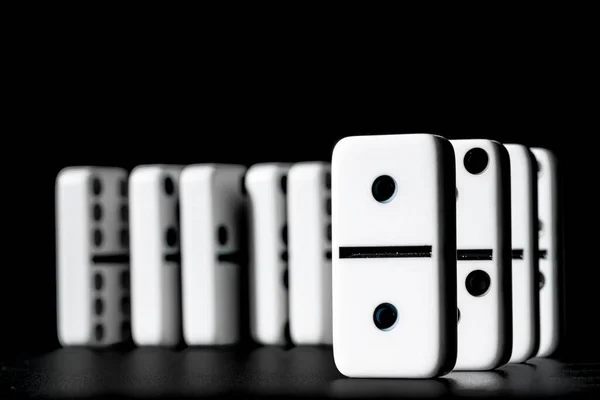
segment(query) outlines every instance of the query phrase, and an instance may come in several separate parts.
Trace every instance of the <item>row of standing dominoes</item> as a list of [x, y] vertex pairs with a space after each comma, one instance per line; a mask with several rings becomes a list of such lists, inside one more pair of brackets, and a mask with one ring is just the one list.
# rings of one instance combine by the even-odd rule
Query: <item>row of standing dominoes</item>
[[448, 140], [436, 134], [350, 136], [337, 143], [332, 156], [333, 246], [337, 250], [332, 267], [333, 347], [336, 366], [347, 377], [369, 377], [431, 378], [456, 370], [491, 370], [510, 362], [523, 362], [535, 356], [549, 356], [556, 350], [559, 338], [559, 279], [557, 183], [556, 159], [549, 150], [480, 139]]
[[57, 178], [58, 310], [59, 339], [63, 345], [108, 346], [128, 339], [130, 334], [138, 345], [175, 345], [182, 334], [187, 345], [233, 344], [239, 341], [244, 309], [242, 293], [243, 260], [249, 255], [250, 327], [253, 339], [262, 344], [284, 344], [289, 317], [289, 335], [295, 344], [333, 344], [337, 368], [347, 376], [433, 376], [449, 369], [493, 369], [507, 362], [522, 362], [536, 355], [545, 357], [555, 350], [558, 338], [556, 196], [556, 164], [547, 150], [500, 144], [487, 140], [449, 141], [434, 135], [384, 135], [346, 138], [336, 145], [333, 156], [333, 192], [329, 163], [260, 164], [247, 168], [237, 165], [141, 166], [128, 173], [118, 168], [67, 167]]
[[[237, 343], [245, 332], [241, 322], [245, 308], [252, 318], [250, 330], [254, 339], [261, 344], [283, 344], [290, 341], [300, 344], [331, 344], [330, 280], [331, 274], [330, 176], [328, 163], [309, 162], [292, 165], [280, 163], [258, 164], [248, 168], [238, 165], [211, 164], [182, 166], [164, 165], [137, 166], [130, 175], [121, 168], [67, 167], [58, 174], [56, 190], [58, 315], [58, 336], [62, 345], [110, 346], [131, 339], [140, 346], [170, 346], [178, 344], [182, 336], [187, 345], [224, 345]], [[250, 305], [246, 308], [242, 294], [248, 255], [250, 259]], [[289, 307], [295, 317], [288, 323]], [[288, 303], [288, 281], [294, 282], [291, 288]], [[296, 249], [288, 258], [288, 247]]]

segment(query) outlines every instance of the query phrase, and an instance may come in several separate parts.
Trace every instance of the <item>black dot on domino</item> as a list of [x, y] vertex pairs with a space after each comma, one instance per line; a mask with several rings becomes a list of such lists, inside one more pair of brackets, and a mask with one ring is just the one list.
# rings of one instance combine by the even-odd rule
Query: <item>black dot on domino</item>
[[332, 252], [330, 251], [326, 251], [325, 256], [325, 257], [327, 260], [331, 260], [332, 258]]
[[126, 204], [122, 204], [119, 212], [121, 221], [126, 223], [127, 222], [129, 218], [129, 214], [128, 205]]
[[286, 289], [290, 288], [289, 287], [289, 275], [288, 268], [286, 268], [283, 274], [283, 284]]
[[470, 295], [476, 297], [480, 297], [486, 294], [490, 287], [491, 283], [491, 279], [489, 275], [485, 271], [481, 270], [474, 270], [467, 275], [465, 283], [466, 289]]
[[540, 290], [544, 287], [545, 283], [545, 278], [542, 272], [539, 272], [538, 278], [539, 282], [539, 288]]
[[98, 196], [101, 194], [102, 190], [102, 184], [99, 178], [98, 177], [94, 177], [92, 180], [92, 192], [94, 196]]
[[164, 180], [164, 190], [167, 195], [171, 195], [173, 194], [175, 190], [175, 186], [173, 181], [172, 178], [167, 176]]
[[332, 211], [332, 209], [331, 198], [327, 198], [326, 203], [326, 211], [327, 215], [331, 215]]
[[331, 188], [331, 173], [329, 172], [327, 172], [325, 176], [325, 185], [326, 189], [330, 190]]
[[128, 184], [126, 179], [121, 179], [119, 182], [119, 192], [122, 197], [127, 197], [128, 195]]
[[119, 233], [119, 237], [120, 243], [122, 247], [128, 247], [129, 245], [129, 230], [126, 228], [122, 228]]
[[95, 338], [97, 341], [101, 341], [104, 337], [104, 329], [103, 325], [99, 324], [96, 324], [94, 330]]
[[123, 315], [129, 315], [130, 313], [130, 298], [127, 296], [126, 296], [121, 299], [121, 311]]
[[97, 272], [94, 274], [93, 283], [95, 290], [100, 290], [103, 288], [104, 282], [103, 276], [98, 272]]
[[130, 275], [129, 271], [125, 270], [121, 272], [120, 277], [120, 285], [123, 290], [128, 290], [130, 286]]
[[94, 311], [97, 316], [103, 315], [102, 314], [104, 310], [104, 304], [102, 300], [103, 299], [98, 298], [96, 299], [95, 300], [94, 307]]
[[281, 259], [286, 262], [288, 261], [288, 253], [287, 251], [283, 251], [281, 254]]
[[176, 245], [177, 241], [177, 233], [174, 227], [169, 227], [166, 232], [166, 242], [168, 246], [172, 247]]
[[93, 232], [93, 241], [95, 246], [97, 247], [101, 246], [101, 245], [103, 241], [103, 235], [101, 230], [96, 228]]
[[219, 244], [221, 245], [225, 245], [227, 243], [228, 239], [228, 233], [227, 229], [224, 225], [220, 225], [218, 228], [217, 235]]
[[130, 338], [131, 334], [131, 329], [130, 322], [128, 321], [123, 321], [121, 324], [121, 335], [123, 339], [127, 339]]
[[94, 221], [100, 221], [102, 218], [103, 212], [102, 208], [100, 204], [94, 204], [92, 211], [92, 214]]
[[332, 239], [332, 228], [331, 224], [328, 224], [326, 231], [326, 234], [329, 241], [333, 240]]
[[280, 183], [281, 189], [284, 195], [285, 194], [287, 193], [287, 175], [283, 175], [281, 178]]
[[282, 240], [285, 245], [289, 244], [288, 243], [288, 230], [287, 225], [284, 225], [282, 229], [282, 234], [281, 232], [282, 238]]

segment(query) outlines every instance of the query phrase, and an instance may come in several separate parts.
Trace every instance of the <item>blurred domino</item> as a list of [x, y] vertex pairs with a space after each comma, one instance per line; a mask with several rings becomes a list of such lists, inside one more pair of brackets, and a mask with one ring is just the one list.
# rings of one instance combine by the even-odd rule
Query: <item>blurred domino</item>
[[512, 256], [512, 282], [513, 348], [509, 363], [522, 363], [535, 356], [539, 343], [539, 297], [537, 279], [538, 275], [537, 242], [537, 206], [536, 201], [537, 179], [535, 175], [535, 159], [527, 147], [517, 144], [505, 144], [510, 158], [511, 180]]
[[292, 341], [298, 345], [319, 345], [332, 343], [331, 300], [331, 202], [330, 194], [331, 180], [329, 163], [321, 162], [304, 162], [295, 164], [290, 168], [288, 176], [288, 194], [289, 280], [290, 332]]
[[134, 342], [140, 346], [173, 346], [179, 344], [181, 337], [180, 261], [178, 200], [178, 185], [181, 166], [161, 165], [143, 165], [135, 168], [131, 173], [129, 182], [130, 196], [131, 262], [132, 332]]
[[237, 165], [208, 164], [187, 166], [182, 170], [180, 183], [182, 268], [183, 324], [184, 341], [189, 345], [227, 345], [236, 343], [240, 338], [240, 298], [241, 286], [240, 277], [245, 247], [243, 243], [246, 233], [243, 229], [245, 216], [245, 195], [241, 190], [246, 167]]
[[456, 256], [455, 169], [452, 145], [442, 137], [425, 134], [383, 135], [347, 137], [338, 142], [333, 151], [332, 162], [333, 275], [332, 280], [333, 348], [335, 364], [344, 376], [364, 378], [431, 378], [450, 373], [456, 360], [457, 329], [456, 324]]
[[457, 196], [457, 228], [458, 340], [458, 354], [455, 370], [492, 370], [509, 362], [512, 351], [511, 229], [510, 162], [508, 153], [504, 146], [491, 140], [468, 139], [451, 141], [455, 151]]
[[104, 347], [130, 340], [129, 260], [128, 231], [127, 172], [119, 168], [91, 167], [67, 167], [58, 174], [56, 184], [57, 273], [58, 337], [62, 346], [83, 346]]
[[559, 288], [558, 239], [558, 197], [557, 186], [558, 182], [557, 171], [557, 162], [555, 157], [549, 150], [540, 148], [531, 148], [536, 159], [539, 170], [538, 175], [538, 212], [539, 220], [538, 224], [539, 234], [539, 270], [540, 334], [540, 344], [537, 357], [548, 357], [557, 349], [559, 338], [559, 300], [560, 292]]
[[246, 173], [245, 184], [249, 197], [250, 233], [250, 290], [251, 308], [250, 319], [252, 336], [256, 342], [265, 345], [283, 345], [289, 341], [287, 274], [288, 253], [285, 233], [287, 229], [287, 212], [286, 208], [287, 174], [290, 164], [266, 163], [252, 165]]

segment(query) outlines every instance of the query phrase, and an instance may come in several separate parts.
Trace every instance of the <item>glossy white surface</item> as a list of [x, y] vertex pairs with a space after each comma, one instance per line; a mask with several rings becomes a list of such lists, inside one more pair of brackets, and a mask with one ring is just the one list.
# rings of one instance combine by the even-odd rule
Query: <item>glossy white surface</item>
[[509, 363], [522, 363], [535, 356], [539, 343], [539, 306], [537, 242], [537, 211], [536, 198], [537, 182], [535, 160], [527, 147], [517, 144], [506, 144], [505, 147], [509, 153], [511, 173], [511, 190], [512, 246], [513, 250], [523, 250], [523, 259], [512, 259], [512, 286], [513, 298], [512, 305], [513, 327], [513, 348]]
[[[505, 195], [510, 194], [510, 164], [505, 148], [497, 142], [481, 139], [468, 139], [464, 140], [450, 140], [455, 150], [457, 199], [457, 250], [477, 250], [488, 249], [492, 250], [492, 260], [458, 260], [457, 268], [458, 307], [460, 311], [460, 320], [458, 324], [458, 354], [455, 370], [488, 370], [496, 368], [508, 362], [512, 351], [512, 323], [511, 232], [510, 197]], [[479, 297], [472, 296], [466, 289], [466, 279], [471, 271], [482, 270], [488, 274], [491, 282], [488, 291]], [[481, 148], [488, 153], [488, 163], [486, 169], [478, 174], [472, 174], [465, 169], [464, 160], [465, 156], [472, 148]]]
[[[338, 142], [333, 151], [332, 164], [333, 271], [332, 279], [333, 345], [335, 363], [339, 371], [348, 377], [395, 378], [428, 378], [445, 374], [453, 368], [456, 355], [456, 239], [454, 202], [455, 184], [453, 151], [449, 143], [441, 137], [425, 134], [408, 135], [382, 135], [347, 137]], [[382, 246], [411, 246], [432, 245], [432, 258], [362, 258], [340, 259], [339, 247]], [[393, 304], [398, 310], [398, 323], [392, 330], [382, 331], [374, 324], [373, 315], [377, 306], [385, 301]], [[372, 184], [381, 174], [393, 177], [397, 185], [395, 197], [387, 203], [379, 203], [372, 195]]]
[[328, 230], [331, 226], [331, 219], [327, 211], [327, 205], [330, 200], [330, 191], [327, 187], [326, 177], [330, 170], [329, 164], [322, 162], [303, 162], [295, 164], [290, 168], [288, 176], [288, 213], [289, 279], [290, 331], [292, 341], [299, 345], [332, 344], [331, 286], [331, 259], [327, 259], [326, 253], [331, 251], [331, 243], [328, 237]]
[[[127, 206], [127, 198], [120, 195], [120, 182], [127, 179], [127, 171], [117, 168], [81, 167], [68, 167], [59, 172], [56, 182], [57, 295], [57, 322], [59, 343], [64, 346], [84, 346], [105, 347], [121, 342], [129, 338], [128, 329], [122, 330], [122, 324], [129, 325], [127, 310], [121, 312], [121, 300], [128, 297], [128, 287], [122, 287], [119, 277], [129, 269], [128, 263], [112, 264], [97, 264], [91, 261], [93, 256], [128, 254], [128, 247], [120, 243], [120, 231], [127, 228], [127, 221], [120, 221], [120, 209], [122, 205]], [[92, 189], [93, 178], [99, 179], [102, 188], [100, 194], [94, 195]], [[93, 209], [95, 205], [101, 206], [101, 218], [97, 222], [93, 217]], [[94, 229], [98, 229], [102, 236], [100, 245], [94, 244]], [[103, 284], [97, 290], [94, 283], [96, 274]], [[96, 313], [96, 300], [102, 303], [101, 309]]]
[[[241, 191], [241, 183], [246, 170], [245, 166], [218, 164], [189, 165], [182, 170], [180, 184], [182, 251], [183, 334], [187, 345], [225, 345], [237, 343], [240, 336], [239, 322], [240, 318], [239, 296], [240, 292], [240, 264], [228, 261], [219, 261], [219, 255], [230, 254], [240, 250], [240, 240], [247, 235], [239, 221], [245, 211], [245, 197]], [[223, 229], [224, 244], [219, 241], [219, 229]]]
[[549, 150], [540, 148], [531, 149], [539, 165], [538, 180], [538, 216], [541, 223], [541, 228], [538, 233], [538, 244], [540, 251], [547, 251], [546, 258], [539, 259], [539, 271], [545, 282], [539, 291], [540, 301], [540, 344], [537, 355], [539, 357], [549, 357], [556, 349], [559, 342], [559, 310], [558, 251], [558, 221], [557, 162], [555, 157]]
[[250, 312], [251, 334], [258, 343], [268, 345], [283, 345], [286, 340], [285, 329], [288, 322], [288, 293], [284, 283], [284, 274], [287, 267], [287, 262], [281, 254], [287, 254], [287, 247], [282, 238], [282, 230], [287, 222], [286, 195], [282, 189], [282, 177], [287, 174], [290, 164], [270, 164], [256, 164], [250, 167], [246, 175], [245, 183], [249, 198], [250, 236], [250, 244], [249, 248], [250, 256], [250, 293], [251, 305]]
[[[178, 199], [178, 183], [181, 166], [161, 165], [143, 165], [135, 168], [131, 173], [129, 183], [130, 207], [131, 250], [132, 331], [134, 342], [140, 346], [172, 346], [177, 344], [181, 338], [180, 295], [180, 267], [178, 261], [166, 261], [165, 256], [179, 253], [179, 226], [176, 214], [176, 206]], [[175, 228], [177, 239], [174, 246], [169, 246], [166, 242], [166, 233], [168, 228]], [[171, 177], [175, 191], [168, 195], [165, 190], [165, 177]]]

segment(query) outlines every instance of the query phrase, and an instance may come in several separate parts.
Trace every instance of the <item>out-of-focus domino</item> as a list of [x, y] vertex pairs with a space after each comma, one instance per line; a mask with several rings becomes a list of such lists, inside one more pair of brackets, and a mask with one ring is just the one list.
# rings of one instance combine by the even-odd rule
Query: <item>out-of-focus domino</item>
[[289, 339], [287, 276], [288, 255], [286, 239], [287, 225], [286, 195], [287, 191], [287, 175], [290, 165], [282, 163], [266, 163], [252, 165], [248, 170], [245, 179], [245, 185], [249, 198], [250, 244], [249, 248], [250, 258], [249, 268], [250, 296], [251, 303], [250, 316], [250, 326], [253, 339], [262, 345], [285, 345]]
[[540, 148], [532, 148], [531, 150], [536, 158], [538, 167], [538, 229], [539, 237], [538, 241], [539, 251], [539, 276], [540, 342], [537, 357], [547, 357], [553, 354], [558, 347], [560, 332], [560, 305], [559, 258], [558, 247], [559, 243], [558, 220], [558, 194], [557, 187], [558, 183], [557, 164], [555, 156], [549, 150]]
[[180, 258], [179, 228], [178, 185], [181, 166], [165, 165], [140, 165], [131, 172], [129, 183], [131, 248], [132, 335], [135, 343], [140, 346], [174, 346], [180, 343], [181, 337]]
[[523, 363], [535, 355], [539, 345], [539, 297], [537, 279], [538, 275], [537, 240], [536, 233], [537, 221], [537, 183], [535, 161], [534, 157], [527, 147], [517, 144], [505, 144], [510, 158], [511, 184], [512, 254], [512, 290], [513, 342], [512, 353], [509, 363]]
[[62, 346], [82, 346], [105, 347], [130, 340], [129, 249], [127, 183], [127, 172], [119, 168], [93, 167], [67, 167], [58, 174], [56, 184], [57, 274], [58, 338]]
[[228, 345], [237, 343], [240, 338], [240, 316], [241, 269], [245, 267], [245, 230], [246, 196], [241, 190], [246, 167], [238, 165], [212, 164], [186, 166], [182, 171], [180, 182], [182, 269], [183, 325], [184, 340], [189, 345]]
[[458, 342], [458, 354], [455, 370], [492, 370], [509, 362], [512, 351], [512, 295], [510, 166], [508, 153], [504, 146], [494, 141], [482, 139], [450, 140], [455, 150], [457, 195], [457, 226]]
[[457, 330], [456, 325], [456, 253], [455, 170], [453, 148], [447, 140], [439, 136], [424, 134], [380, 135], [347, 137], [338, 142], [333, 151], [332, 162], [332, 198], [333, 256], [332, 293], [333, 349], [335, 364], [344, 376], [363, 378], [430, 378], [446, 374], [452, 370], [456, 359]]
[[327, 345], [332, 343], [331, 300], [331, 200], [330, 196], [331, 178], [329, 163], [319, 162], [301, 162], [293, 165], [289, 170], [287, 198], [288, 202], [289, 268], [289, 286], [290, 334], [293, 343], [299, 345]]

